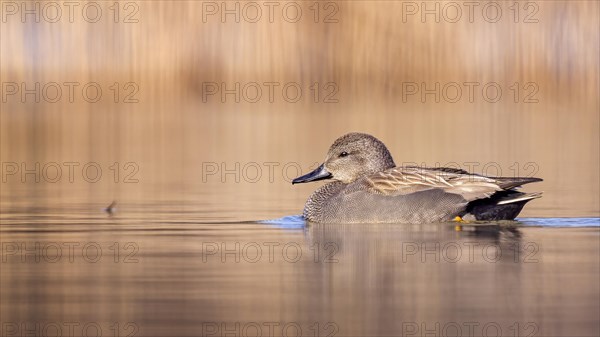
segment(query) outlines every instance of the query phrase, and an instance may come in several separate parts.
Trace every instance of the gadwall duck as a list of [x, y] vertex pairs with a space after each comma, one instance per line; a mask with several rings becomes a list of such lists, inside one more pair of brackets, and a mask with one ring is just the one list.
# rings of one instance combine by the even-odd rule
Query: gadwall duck
[[294, 179], [293, 184], [329, 179], [333, 180], [315, 191], [306, 202], [303, 214], [307, 221], [322, 223], [425, 223], [449, 221], [455, 219], [493, 221], [514, 219], [529, 200], [541, 197], [541, 193], [523, 193], [515, 189], [522, 185], [543, 180], [539, 178], [527, 177], [490, 177], [469, 173], [463, 170], [443, 167], [429, 168], [411, 166], [403, 167], [396, 167], [391, 155], [383, 143], [371, 135], [360, 133], [350, 133], [337, 139], [329, 149], [325, 162], [312, 172]]

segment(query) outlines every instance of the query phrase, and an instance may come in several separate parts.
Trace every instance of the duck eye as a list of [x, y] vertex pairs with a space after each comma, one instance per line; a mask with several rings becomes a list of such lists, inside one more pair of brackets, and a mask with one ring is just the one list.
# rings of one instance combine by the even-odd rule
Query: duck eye
[[339, 157], [344, 157], [348, 156], [348, 153], [344, 151], [345, 152], [341, 152], [339, 155]]

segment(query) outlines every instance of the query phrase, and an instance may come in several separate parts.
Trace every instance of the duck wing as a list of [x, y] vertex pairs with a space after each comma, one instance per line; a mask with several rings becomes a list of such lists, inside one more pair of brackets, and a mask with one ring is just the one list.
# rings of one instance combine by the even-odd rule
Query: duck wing
[[468, 202], [479, 199], [487, 198], [499, 191], [507, 190], [524, 184], [542, 180], [537, 178], [503, 177], [490, 177], [474, 174], [470, 174], [464, 170], [449, 168], [396, 167], [365, 177], [362, 183], [364, 188], [372, 194], [391, 196], [406, 195], [429, 190], [440, 189], [447, 193], [459, 195]]

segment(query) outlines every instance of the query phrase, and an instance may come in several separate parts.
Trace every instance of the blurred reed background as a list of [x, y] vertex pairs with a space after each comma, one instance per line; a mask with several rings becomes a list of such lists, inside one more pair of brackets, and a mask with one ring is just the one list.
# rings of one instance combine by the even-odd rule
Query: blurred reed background
[[[496, 174], [494, 167], [500, 167], [503, 175], [529, 175], [534, 174], [546, 180], [526, 190], [544, 190], [544, 197], [529, 204], [523, 216], [596, 216], [600, 215], [599, 80], [599, 3], [595, 1], [518, 1], [478, 1], [471, 21], [464, 2], [441, 1], [427, 2], [430, 9], [440, 5], [440, 23], [431, 14], [421, 18], [421, 2], [393, 1], [280, 2], [270, 20], [265, 2], [255, 2], [263, 11], [256, 23], [254, 8], [246, 2], [226, 1], [227, 10], [240, 6], [240, 22], [231, 14], [222, 19], [223, 2], [181, 1], [132, 1], [113, 2], [95, 1], [102, 11], [97, 22], [87, 22], [96, 7], [89, 8], [85, 18], [80, 10], [89, 2], [79, 2], [70, 21], [67, 7], [61, 2], [62, 18], [51, 23], [55, 8], [46, 8], [47, 2], [25, 1], [2, 1], [0, 66], [2, 86], [0, 157], [3, 164], [2, 208], [89, 203], [105, 205], [116, 199], [126, 212], [127, 205], [169, 202], [174, 208], [192, 204], [210, 210], [212, 216], [262, 218], [301, 213], [304, 201], [317, 184], [292, 187], [288, 180], [298, 174], [296, 162], [304, 172], [323, 159], [329, 145], [340, 135], [354, 130], [373, 134], [388, 144], [397, 164], [414, 163], [430, 165], [455, 163], [478, 173]], [[211, 82], [233, 89], [236, 82], [243, 86], [254, 81], [262, 87], [262, 98], [253, 104], [242, 94], [238, 104], [232, 95], [207, 95]], [[458, 83], [463, 95], [456, 103], [442, 97], [438, 103], [433, 95], [406, 95], [411, 83], [434, 88], [436, 84]], [[38, 184], [33, 175], [7, 174], [14, 163], [32, 170], [37, 161], [42, 169], [47, 163], [58, 163], [62, 168], [61, 180], [49, 183], [42, 173]], [[99, 163], [103, 176], [95, 184], [82, 179], [81, 167], [90, 162]], [[81, 89], [88, 82], [96, 82], [103, 91], [98, 103], [86, 102]], [[480, 90], [490, 81], [501, 87], [502, 95], [497, 103], [486, 102]], [[296, 103], [285, 99], [280, 90], [288, 82], [302, 87], [302, 96]], [[490, 3], [503, 9], [498, 22], [487, 21], [480, 10]], [[290, 3], [303, 9], [299, 22], [288, 22], [296, 7], [285, 18], [281, 10]], [[47, 101], [54, 91], [46, 85], [55, 81], [62, 89], [62, 97], [55, 103]], [[234, 169], [237, 161], [241, 167], [235, 174], [207, 174], [207, 168]], [[30, 90], [39, 82], [40, 103], [32, 93], [21, 97], [22, 82]], [[471, 103], [464, 82], [479, 82]], [[79, 162], [71, 184], [65, 162]], [[138, 183], [125, 183], [125, 175], [136, 169], [127, 162], [133, 162], [139, 170], [133, 177]], [[271, 104], [265, 82], [278, 82]], [[69, 102], [67, 82], [75, 82], [73, 102]], [[40, 7], [40, 20], [22, 10]], [[454, 3], [463, 9], [461, 19], [455, 19]], [[119, 162], [119, 177], [108, 167]], [[277, 163], [269, 180], [269, 167], [263, 163]], [[325, 102], [325, 95], [335, 92], [332, 102]], [[318, 81], [318, 98], [310, 85]], [[527, 93], [538, 102], [525, 103]], [[514, 83], [518, 83], [519, 97], [515, 99]]]

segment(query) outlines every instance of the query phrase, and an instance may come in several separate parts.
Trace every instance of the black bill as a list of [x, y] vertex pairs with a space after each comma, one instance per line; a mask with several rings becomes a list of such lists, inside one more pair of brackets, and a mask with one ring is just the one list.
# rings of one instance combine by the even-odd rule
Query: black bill
[[307, 174], [294, 179], [291, 184], [303, 183], [321, 180], [331, 178], [332, 174], [330, 173], [325, 169], [323, 164], [311, 172]]

